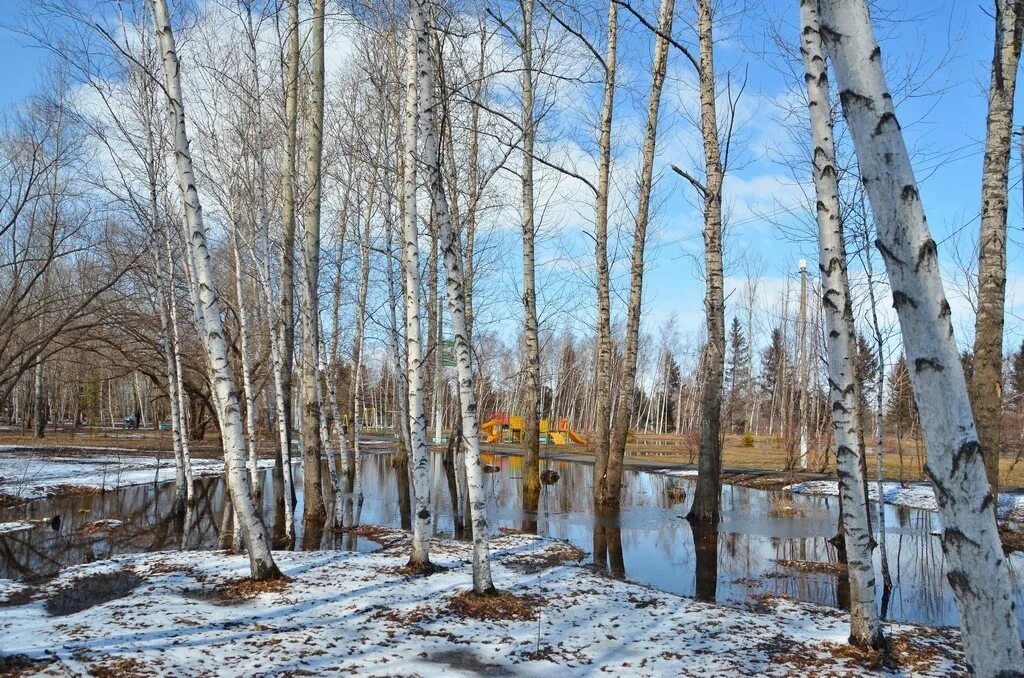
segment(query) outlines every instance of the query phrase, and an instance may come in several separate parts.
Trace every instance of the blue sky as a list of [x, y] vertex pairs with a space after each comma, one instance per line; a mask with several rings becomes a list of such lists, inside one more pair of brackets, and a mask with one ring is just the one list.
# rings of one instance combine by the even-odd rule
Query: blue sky
[[[887, 18], [878, 24], [884, 62], [898, 75], [905, 62], [915, 62], [920, 88], [897, 109], [911, 148], [915, 148], [923, 199], [949, 277], [956, 281], [951, 252], [957, 244], [967, 257], [979, 207], [980, 174], [993, 20], [976, 4], [953, 0], [930, 3], [925, 11], [916, 0], [878, 0], [876, 14]], [[745, 14], [731, 18], [720, 33], [715, 55], [719, 70], [748, 68], [749, 74], [741, 154], [748, 162], [731, 176], [725, 200], [732, 208], [734, 226], [729, 244], [733, 250], [755, 254], [765, 289], [777, 291], [785, 277], [795, 277], [796, 260], [807, 257], [815, 271], [816, 250], [812, 241], [796, 242], [764, 219], [767, 214], [784, 223], [796, 220], [785, 213], [799, 194], [773, 147], [786, 141], [777, 121], [782, 114], [778, 104], [792, 84], [768, 30], [796, 43], [796, 0], [766, 0], [751, 4]], [[681, 333], [695, 335], [700, 331], [703, 289], [692, 260], [700, 257], [700, 216], [687, 196], [688, 187], [667, 169], [669, 162], [699, 169], [699, 130], [678, 111], [697, 95], [684, 86], [692, 68], [676, 54], [670, 65], [670, 81], [664, 99], [658, 170], [661, 176], [655, 200], [658, 206], [646, 280], [647, 331], [672, 314], [679, 315]], [[0, 108], [16, 104], [35, 89], [47, 54], [22, 36], [6, 28], [0, 34]], [[1016, 150], [1012, 161], [1007, 344], [1019, 344], [1024, 326], [1015, 307], [1024, 312], [1024, 263], [1021, 256], [1022, 199], [1020, 153]], [[627, 42], [620, 60], [644, 73], [648, 68], [649, 36], [639, 31]], [[17, 13], [32, 0], [1, 0], [0, 26], [17, 25]], [[681, 19], [674, 32], [686, 44], [694, 45], [693, 34], [687, 23], [689, 3], [679, 1]], [[956, 328], [962, 345], [970, 342], [970, 318], [961, 313]], [[646, 102], [645, 80], [632, 101], [642, 109]], [[743, 271], [737, 267], [727, 271], [734, 286], [740, 284]], [[586, 254], [589, 242], [583, 236], [570, 249]], [[623, 12], [619, 23], [635, 28], [634, 18]], [[737, 311], [738, 293], [729, 298], [729, 315]]]
[[[956, 272], [952, 252], [957, 246], [968, 259], [976, 235], [980, 185], [989, 66], [992, 48], [992, 21], [977, 4], [945, 0], [922, 12], [915, 2], [883, 0], [875, 4], [889, 19], [878, 26], [885, 65], [896, 72], [890, 83], [906, 71], [907, 62], [916, 64], [918, 87], [897, 111], [910, 147], [915, 150], [915, 161], [926, 211], [951, 283], [964, 278]], [[754, 161], [733, 173], [733, 187], [742, 186], [744, 192], [757, 196], [755, 215], [745, 217], [738, 209], [731, 239], [734, 253], [742, 250], [756, 254], [766, 285], [778, 289], [786, 275], [795, 279], [797, 259], [808, 258], [812, 272], [816, 269], [816, 244], [810, 241], [795, 241], [757, 215], [775, 215], [782, 223], [796, 219], [778, 211], [793, 204], [793, 186], [778, 180], [791, 174], [772, 150], [763, 154], [747, 149]], [[750, 122], [755, 140], [760, 133], [772, 137], [774, 121], [781, 114], [775, 99], [783, 97], [790, 82], [766, 36], [766, 24], [796, 42], [797, 2], [769, 2], [735, 22], [732, 34], [715, 52], [719, 70], [743, 64], [750, 69], [749, 95], [758, 112]], [[684, 282], [693, 270], [683, 252], [700, 257], [700, 216], [681, 196], [687, 189], [674, 175], [666, 174], [662, 181], [680, 185], [661, 210], [665, 241], [685, 240], [685, 245], [664, 245], [652, 260], [647, 283], [652, 322], [676, 312], [683, 329], [699, 328], [703, 286]], [[1007, 345], [1019, 345], [1023, 327], [1016, 306], [1024, 307], [1024, 263], [1021, 259], [1021, 184], [1020, 152], [1015, 148], [1011, 168], [1011, 197], [1007, 331]], [[684, 138], [697, 135], [692, 126], [678, 121], [663, 133], [661, 163], [680, 162], [671, 151]], [[952, 284], [946, 287], [954, 307], [962, 310], [954, 320], [960, 345], [970, 345], [973, 319]], [[742, 268], [727, 271], [735, 285], [741, 284]], [[728, 301], [730, 315], [737, 312], [738, 292]], [[726, 187], [726, 202], [744, 200]], [[677, 71], [688, 67], [681, 58], [672, 63]], [[675, 32], [693, 45], [685, 27]]]
[[33, 45], [31, 40], [15, 30], [19, 23], [19, 15], [22, 9], [30, 4], [30, 0], [4, 0], [0, 5], [0, 63], [5, 64], [0, 70], [0, 108], [6, 108], [17, 103], [33, 91], [38, 82], [39, 72], [47, 57], [45, 51]]

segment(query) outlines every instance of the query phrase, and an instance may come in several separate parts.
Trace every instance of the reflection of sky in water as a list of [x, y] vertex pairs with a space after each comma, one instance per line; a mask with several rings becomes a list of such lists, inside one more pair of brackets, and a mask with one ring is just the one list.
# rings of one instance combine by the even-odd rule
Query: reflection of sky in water
[[[833, 574], [795, 571], [779, 565], [776, 560], [835, 561], [836, 553], [827, 540], [835, 534], [838, 512], [837, 499], [724, 486], [716, 562], [705, 556], [698, 562], [690, 526], [682, 517], [688, 504], [670, 499], [692, 491], [693, 479], [626, 470], [623, 509], [617, 520], [617, 535], [627, 578], [683, 595], [694, 595], [702, 576], [702, 593], [716, 580], [715, 597], [722, 602], [743, 603], [764, 592], [829, 605], [842, 605], [840, 578]], [[59, 533], [45, 527], [0, 538], [0, 577], [23, 579], [52, 572], [59, 567], [102, 558], [118, 553], [179, 548], [182, 525], [169, 514], [173, 487], [135, 486], [100, 495], [38, 501], [23, 507], [0, 510], [0, 522], [25, 518], [47, 518], [59, 513], [64, 520]], [[889, 619], [943, 625], [956, 624], [955, 602], [942, 574], [942, 555], [938, 540], [932, 533], [939, 528], [937, 514], [886, 505], [887, 543], [894, 587], [888, 610]], [[544, 465], [560, 474], [557, 484], [543, 487], [536, 528], [540, 534], [571, 541], [589, 553], [593, 550], [595, 534], [591, 505], [592, 466], [548, 460]], [[399, 494], [390, 455], [369, 454], [364, 457], [363, 478], [365, 498], [360, 517], [362, 524], [400, 525]], [[521, 459], [517, 457], [487, 457], [500, 471], [484, 475], [492, 529], [521, 528], [529, 517], [521, 510]], [[221, 479], [200, 479], [192, 547], [215, 548], [225, 519]], [[432, 493], [436, 535], [451, 536], [453, 528], [446, 481], [439, 457], [435, 457]], [[109, 535], [84, 536], [78, 531], [84, 524], [107, 517], [126, 519], [127, 528]], [[351, 536], [327, 533], [321, 543], [326, 548], [371, 549], [374, 544]], [[274, 522], [269, 470], [264, 473], [263, 505], [269, 526]], [[1018, 603], [1023, 602], [1018, 572], [1012, 572]], [[616, 521], [601, 520], [598, 525], [615, 527]], [[296, 488], [301, 491], [301, 478], [296, 477]]]

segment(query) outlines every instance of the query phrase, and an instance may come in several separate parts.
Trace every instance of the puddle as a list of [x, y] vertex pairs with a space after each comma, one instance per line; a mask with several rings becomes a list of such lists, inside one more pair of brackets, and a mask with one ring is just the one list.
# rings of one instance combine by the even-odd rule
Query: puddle
[[[729, 485], [722, 489], [722, 521], [716, 530], [695, 534], [684, 517], [693, 493], [694, 479], [627, 469], [624, 475], [623, 509], [617, 517], [594, 517], [592, 510], [592, 466], [581, 462], [544, 460], [542, 470], [559, 474], [557, 483], [543, 486], [537, 512], [522, 510], [522, 459], [513, 456], [485, 455], [482, 461], [491, 468], [484, 481], [491, 527], [495, 534], [502, 530], [526, 530], [566, 541], [589, 554], [588, 559], [598, 570], [677, 594], [735, 604], [754, 604], [761, 594], [788, 596], [798, 600], [838, 607], [847, 605], [844, 578], [829, 540], [836, 532], [839, 508], [835, 499]], [[181, 549], [184, 520], [173, 513], [174, 487], [148, 484], [100, 494], [49, 499], [0, 510], [0, 522], [61, 517], [58, 530], [40, 529], [0, 537], [0, 578], [29, 581], [69, 566], [108, 558], [117, 554]], [[887, 545], [894, 588], [887, 602], [888, 619], [941, 626], [957, 624], [956, 604], [944, 576], [938, 516], [932, 512], [886, 505]], [[400, 492], [390, 454], [385, 450], [364, 455], [362, 477], [365, 499], [358, 513], [362, 525], [403, 527], [402, 503], [407, 487]], [[187, 542], [192, 549], [221, 549], [220, 537], [231, 522], [225, 511], [225, 488], [221, 478], [197, 479], [197, 504]], [[297, 519], [295, 548], [373, 551], [380, 545], [363, 534], [308, 529]], [[435, 536], [449, 537], [456, 532], [440, 457], [436, 455], [431, 498]], [[283, 537], [283, 524], [274, 510], [270, 469], [261, 474], [263, 512], [272, 534]], [[1024, 615], [1024, 572], [1017, 572], [1024, 560], [1017, 557], [1009, 559], [1018, 613]], [[124, 522], [119, 528], [87, 535], [85, 524], [114, 519]], [[295, 486], [299, 492], [296, 516], [302, 516], [301, 472], [297, 471]], [[119, 596], [118, 584], [104, 595]]]
[[143, 578], [128, 570], [122, 570], [116, 572], [95, 574], [77, 578], [64, 587], [48, 595], [46, 599], [46, 611], [52, 616], [65, 616], [74, 614], [90, 608], [126, 596], [144, 582]]

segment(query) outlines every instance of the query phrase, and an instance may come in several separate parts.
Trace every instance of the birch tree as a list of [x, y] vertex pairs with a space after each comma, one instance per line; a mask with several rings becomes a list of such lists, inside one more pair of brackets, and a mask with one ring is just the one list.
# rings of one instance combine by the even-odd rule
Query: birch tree
[[417, 155], [417, 130], [420, 123], [419, 103], [423, 94], [417, 88], [417, 67], [428, 59], [429, 37], [426, 32], [427, 20], [426, 0], [411, 0], [407, 45], [405, 82], [406, 92], [404, 129], [404, 161], [403, 184], [404, 205], [403, 226], [403, 267], [405, 283], [406, 348], [410, 436], [412, 444], [412, 464], [414, 500], [413, 540], [409, 566], [422, 571], [430, 570], [429, 545], [431, 520], [430, 503], [430, 460], [427, 441], [424, 405], [423, 360], [421, 343], [419, 254], [416, 199]]
[[[280, 311], [277, 315], [279, 339], [279, 357], [282, 365], [281, 376], [284, 436], [281, 442], [287, 446], [283, 454], [287, 464], [291, 459], [292, 423], [292, 378], [294, 354], [294, 263], [296, 214], [295, 181], [297, 141], [298, 98], [300, 57], [299, 42], [299, 21], [298, 0], [288, 0], [287, 49], [284, 78], [284, 117], [285, 129], [281, 177], [281, 206], [282, 238], [280, 258]], [[294, 488], [290, 487], [284, 501], [292, 504], [292, 512], [295, 504]]]
[[619, 497], [620, 486], [609, 487], [608, 468], [611, 454], [610, 425], [612, 402], [611, 365], [613, 346], [611, 323], [610, 279], [608, 253], [608, 225], [612, 136], [617, 65], [618, 17], [618, 3], [614, 0], [609, 0], [608, 7], [606, 53], [604, 59], [604, 85], [602, 105], [599, 122], [599, 149], [598, 180], [595, 215], [595, 257], [597, 273], [597, 354], [595, 378], [595, 430], [596, 444], [594, 476], [596, 480], [594, 501], [596, 506], [615, 504], [613, 497]]
[[[815, 186], [822, 296], [825, 317], [831, 406], [841, 500], [843, 535], [848, 565], [850, 596], [851, 644], [861, 647], [880, 649], [884, 644], [876, 602], [876, 591], [872, 557], [872, 536], [869, 519], [869, 506], [863, 469], [859, 400], [855, 371], [856, 338], [848, 275], [838, 177], [824, 48], [822, 42], [817, 0], [800, 0], [801, 42], [812, 139], [812, 176]], [[806, 435], [806, 406], [801, 404], [801, 434]]]
[[178, 182], [182, 195], [185, 214], [186, 241], [193, 270], [192, 287], [201, 305], [202, 315], [202, 339], [206, 350], [212, 385], [217, 395], [215, 401], [219, 411], [226, 468], [226, 480], [234, 509], [238, 515], [244, 544], [250, 560], [250, 573], [254, 580], [280, 579], [281, 575], [273, 559], [266, 530], [257, 511], [245, 473], [246, 446], [237, 392], [230, 368], [220, 305], [214, 281], [199, 195], [196, 187], [186, 126], [185, 107], [181, 87], [180, 70], [166, 0], [148, 0], [162, 57], [164, 87], [173, 134]]
[[536, 262], [535, 251], [536, 226], [535, 221], [534, 152], [536, 136], [536, 118], [534, 96], [533, 41], [534, 0], [520, 0], [522, 15], [522, 31], [519, 37], [521, 52], [521, 71], [520, 75], [522, 104], [520, 127], [522, 134], [521, 203], [521, 219], [523, 247], [523, 306], [525, 379], [524, 388], [525, 417], [523, 437], [524, 457], [523, 483], [524, 505], [529, 510], [536, 510], [540, 489], [540, 459], [539, 438], [541, 407], [541, 374], [535, 267]]
[[697, 28], [699, 47], [699, 62], [698, 66], [702, 133], [705, 165], [705, 183], [696, 185], [703, 200], [706, 291], [704, 301], [707, 332], [706, 357], [706, 379], [701, 399], [701, 421], [698, 466], [698, 478], [688, 519], [715, 523], [719, 521], [722, 455], [721, 419], [725, 353], [724, 279], [722, 247], [722, 188], [724, 173], [717, 125], [715, 76], [713, 53], [712, 15], [710, 0], [697, 0]]
[[[459, 382], [459, 395], [465, 456], [473, 547], [473, 591], [478, 594], [488, 594], [494, 592], [490, 569], [486, 498], [480, 451], [475, 382], [467, 333], [464, 287], [463, 258], [460, 240], [453, 228], [441, 167], [438, 116], [439, 102], [436, 93], [435, 63], [430, 51], [417, 50], [418, 89], [424, 106], [421, 115], [419, 128], [423, 139], [423, 164], [428, 175], [426, 181], [438, 227], [439, 243], [443, 251], [448, 299]], [[453, 507], [457, 511], [458, 497], [453, 497]], [[432, 4], [431, 0], [423, 0], [428, 7]]]
[[605, 472], [598, 481], [604, 487], [597, 501], [608, 508], [616, 509], [620, 503], [622, 470], [635, 388], [640, 336], [640, 320], [642, 307], [644, 263], [653, 179], [653, 168], [656, 150], [660, 103], [667, 71], [669, 42], [674, 18], [675, 0], [662, 0], [659, 12], [652, 69], [652, 78], [642, 150], [636, 214], [631, 255], [630, 281], [625, 340], [615, 423]]
[[861, 0], [823, 0], [821, 4], [821, 33], [835, 69], [841, 101], [878, 232], [877, 246], [881, 252], [890, 280], [928, 457], [925, 470], [933, 485], [943, 524], [942, 542], [947, 578], [956, 599], [968, 668], [979, 675], [1024, 671], [1014, 600], [991, 506], [995, 500], [986, 478], [983, 453], [975, 429], [967, 388], [953, 333], [950, 307], [943, 290], [935, 242], [930, 235], [912, 166], [888, 90], [877, 43], [866, 4]]
[[1006, 255], [1009, 165], [1012, 145], [1014, 97], [1024, 26], [1024, 3], [1017, 0], [995, 0], [995, 32], [982, 179], [982, 197], [980, 225], [977, 312], [975, 330], [973, 371], [971, 381], [971, 399], [980, 444], [984, 454], [988, 480], [994, 496], [998, 496], [1002, 416], [1003, 338], [1006, 289]]
[[302, 440], [303, 450], [304, 522], [321, 522], [326, 514], [321, 487], [321, 445], [320, 426], [322, 415], [318, 368], [320, 360], [319, 284], [321, 199], [324, 99], [324, 22], [325, 0], [313, 0], [313, 12], [310, 39], [312, 46], [312, 65], [309, 115], [310, 129], [308, 142], [307, 175], [308, 194], [306, 199], [302, 241], [304, 252], [302, 303], [302, 324], [304, 346], [302, 354], [303, 392]]

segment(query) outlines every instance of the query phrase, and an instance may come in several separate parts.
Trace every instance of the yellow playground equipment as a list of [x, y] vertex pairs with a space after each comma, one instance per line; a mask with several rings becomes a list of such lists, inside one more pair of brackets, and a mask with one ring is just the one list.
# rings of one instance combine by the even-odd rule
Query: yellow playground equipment
[[[502, 442], [521, 442], [525, 425], [524, 417], [503, 412], [497, 412], [493, 418], [480, 425], [486, 443], [492, 444]], [[542, 419], [540, 425], [541, 441], [557, 445], [564, 445], [571, 441], [576, 444], [587, 445], [587, 440], [569, 426], [567, 419], [563, 418], [557, 421], [557, 425], [553, 430], [547, 419]]]

